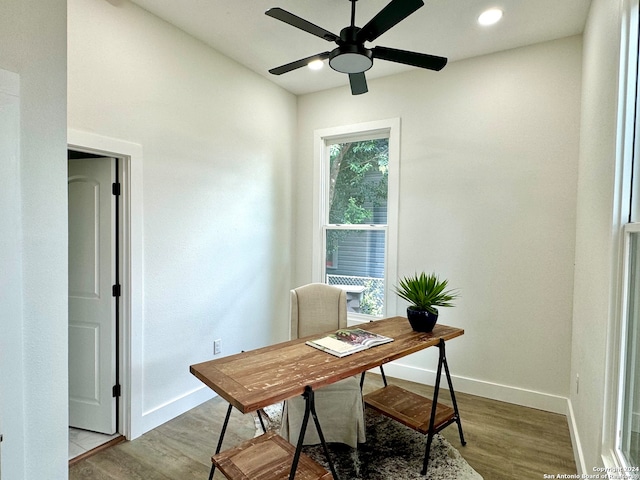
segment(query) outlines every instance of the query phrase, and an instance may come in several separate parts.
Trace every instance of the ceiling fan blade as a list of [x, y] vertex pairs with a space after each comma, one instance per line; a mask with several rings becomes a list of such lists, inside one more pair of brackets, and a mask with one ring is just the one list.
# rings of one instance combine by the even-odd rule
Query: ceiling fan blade
[[372, 41], [397, 24], [424, 5], [423, 0], [393, 0], [385, 7], [364, 26], [357, 34], [357, 39], [359, 42]]
[[311, 62], [315, 60], [324, 60], [330, 57], [330, 52], [324, 52], [319, 54], [318, 54], [283, 65], [269, 70], [269, 73], [277, 75], [280, 75], [305, 66]]
[[329, 41], [334, 42], [340, 37], [314, 24], [278, 7], [274, 7], [266, 11], [265, 14], [297, 28]]
[[374, 58], [405, 64], [437, 71], [441, 70], [447, 63], [447, 58], [420, 53], [384, 47], [374, 47], [372, 50]]
[[357, 95], [365, 93], [368, 91], [366, 79], [364, 72], [359, 73], [350, 73], [349, 76], [350, 84], [352, 95]]

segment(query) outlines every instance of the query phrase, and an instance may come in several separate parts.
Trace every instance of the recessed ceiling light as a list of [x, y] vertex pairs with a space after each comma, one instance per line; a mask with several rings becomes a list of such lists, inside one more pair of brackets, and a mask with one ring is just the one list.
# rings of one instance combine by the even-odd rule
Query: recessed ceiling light
[[502, 18], [503, 14], [502, 10], [497, 8], [493, 8], [485, 11], [478, 17], [478, 24], [485, 26], [492, 25], [498, 22]]
[[314, 60], [308, 64], [308, 67], [313, 70], [318, 70], [323, 68], [324, 64], [325, 63], [321, 60]]

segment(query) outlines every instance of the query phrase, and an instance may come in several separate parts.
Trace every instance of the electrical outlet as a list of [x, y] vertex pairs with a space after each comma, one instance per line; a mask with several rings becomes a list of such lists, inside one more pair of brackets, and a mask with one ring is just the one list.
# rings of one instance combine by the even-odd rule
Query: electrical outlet
[[214, 355], [222, 354], [221, 353], [221, 339], [218, 339], [214, 340], [214, 347], [213, 351]]

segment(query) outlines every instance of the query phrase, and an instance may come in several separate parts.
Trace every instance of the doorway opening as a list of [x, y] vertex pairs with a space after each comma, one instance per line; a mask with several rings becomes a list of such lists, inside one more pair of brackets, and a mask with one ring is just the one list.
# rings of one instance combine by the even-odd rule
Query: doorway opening
[[118, 159], [121, 186], [120, 205], [119, 259], [121, 283], [121, 293], [119, 309], [121, 329], [118, 336], [120, 348], [118, 363], [120, 375], [121, 396], [119, 398], [119, 414], [117, 432], [130, 441], [145, 433], [145, 423], [143, 403], [143, 328], [144, 322], [143, 287], [143, 258], [144, 246], [143, 225], [144, 221], [143, 208], [143, 152], [142, 145], [124, 140], [70, 128], [67, 131], [68, 149], [82, 153]]
[[119, 163], [121, 159], [68, 149], [68, 203], [69, 287], [69, 459], [87, 455], [121, 437], [119, 430], [119, 416], [121, 387], [119, 371], [120, 361], [120, 298], [121, 294], [119, 237], [121, 212]]
[[130, 263], [121, 248], [124, 233], [129, 231], [122, 196], [129, 193], [122, 188], [127, 159], [116, 155], [68, 149], [69, 288], [69, 458], [71, 464], [110, 446], [125, 440], [122, 410], [123, 404], [121, 371], [123, 366], [121, 347], [127, 340], [126, 329], [122, 329], [123, 296], [129, 296], [130, 287], [121, 278]]

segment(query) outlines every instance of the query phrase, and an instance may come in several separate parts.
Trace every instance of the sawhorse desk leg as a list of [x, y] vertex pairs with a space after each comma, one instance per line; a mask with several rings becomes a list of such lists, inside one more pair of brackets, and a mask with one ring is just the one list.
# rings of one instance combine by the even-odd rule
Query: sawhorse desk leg
[[[387, 385], [364, 396], [365, 404], [377, 411], [427, 436], [425, 455], [421, 474], [426, 475], [431, 445], [435, 434], [455, 422], [457, 423], [462, 445], [466, 444], [464, 439], [460, 417], [446, 358], [445, 345], [444, 339], [439, 341], [439, 359], [433, 396], [432, 400], [413, 392], [407, 390], [395, 385]], [[452, 400], [453, 407], [437, 403], [439, 394], [441, 375], [444, 368]]]
[[[303, 395], [305, 402], [305, 411], [296, 448], [277, 435], [272, 432], [267, 433], [259, 410], [258, 414], [265, 434], [245, 442], [240, 446], [230, 450], [225, 459], [225, 454], [219, 455], [227, 428], [232, 408], [231, 404], [229, 405], [218, 442], [215, 454], [213, 458], [209, 476], [209, 480], [213, 479], [217, 462], [220, 466], [223, 474], [229, 478], [241, 478], [246, 480], [250, 477], [249, 470], [243, 470], [248, 466], [239, 467], [240, 463], [234, 463], [239, 459], [238, 452], [246, 453], [246, 448], [251, 448], [259, 443], [263, 445], [267, 442], [273, 442], [290, 453], [291, 463], [289, 480], [294, 480], [299, 467], [304, 439], [310, 416], [312, 417], [326, 457], [332, 475], [335, 480], [340, 480], [335, 470], [316, 411], [314, 391], [311, 387], [307, 386]], [[329, 473], [321, 466], [305, 456], [306, 460], [301, 465], [304, 478], [324, 478]], [[318, 477], [309, 476], [310, 472]], [[244, 459], [249, 458], [244, 455]]]
[[[426, 448], [425, 456], [423, 464], [422, 475], [426, 475], [428, 465], [430, 450], [433, 438], [438, 432], [455, 421], [458, 427], [461, 444], [466, 445], [462, 428], [460, 416], [450, 374], [446, 357], [445, 346], [444, 340], [440, 340], [439, 346], [439, 358], [433, 397]], [[436, 419], [437, 403], [439, 394], [441, 374], [444, 366], [446, 377], [453, 406], [454, 414], [452, 418], [444, 424], [436, 428], [435, 423]]]
[[[226, 431], [230, 417], [231, 411], [233, 407], [229, 404], [221, 432], [215, 453], [217, 455], [221, 450], [222, 444]], [[212, 480], [215, 472], [215, 464], [212, 463], [209, 476], [209, 480]]]
[[293, 461], [289, 477], [289, 480], [294, 480], [295, 475], [307, 428], [309, 417], [310, 414], [314, 421], [317, 431], [319, 437], [332, 474], [335, 480], [340, 480], [335, 470], [316, 412], [315, 405], [315, 397], [314, 392], [311, 387], [307, 386], [303, 395], [305, 399], [305, 411]]

